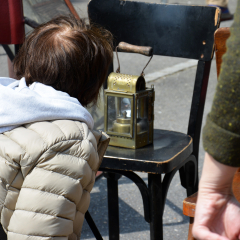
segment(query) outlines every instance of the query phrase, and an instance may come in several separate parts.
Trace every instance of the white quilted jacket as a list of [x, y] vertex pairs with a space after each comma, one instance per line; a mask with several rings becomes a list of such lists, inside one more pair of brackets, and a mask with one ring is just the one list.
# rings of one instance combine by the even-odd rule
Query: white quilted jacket
[[68, 120], [58, 120], [54, 121], [37, 122], [25, 125], [4, 133], [0, 135], [0, 209], [1, 223], [8, 236], [8, 240], [75, 240], [79, 239], [85, 213], [89, 207], [90, 199], [90, 192], [93, 186], [95, 179], [95, 174], [98, 169], [107, 146], [109, 139], [98, 133], [90, 131], [86, 124], [81, 122]]

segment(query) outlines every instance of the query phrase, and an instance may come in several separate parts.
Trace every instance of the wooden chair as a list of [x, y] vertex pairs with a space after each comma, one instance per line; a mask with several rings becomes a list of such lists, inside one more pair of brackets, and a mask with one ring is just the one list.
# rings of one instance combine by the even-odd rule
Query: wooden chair
[[[217, 76], [219, 77], [221, 66], [222, 61], [222, 57], [226, 51], [226, 42], [230, 35], [230, 30], [227, 26], [226, 28], [219, 28], [215, 33], [215, 48], [216, 58], [217, 72]], [[192, 235], [192, 228], [194, 221], [195, 210], [197, 198], [197, 192], [189, 197], [186, 198], [183, 202], [183, 214], [189, 217], [190, 217], [189, 229], [188, 236], [188, 240], [194, 240], [193, 236]], [[235, 174], [232, 187], [233, 188], [233, 192], [238, 201], [240, 201], [240, 173], [239, 171]]]
[[[119, 240], [118, 184], [118, 179], [123, 175], [131, 179], [138, 187], [143, 197], [144, 213], [145, 220], [150, 223], [150, 238], [160, 240], [163, 238], [162, 225], [162, 217], [168, 189], [174, 174], [180, 170], [181, 181], [182, 185], [186, 188], [188, 196], [197, 191], [197, 168], [199, 141], [205, 99], [209, 75], [210, 67], [214, 49], [214, 33], [218, 26], [220, 19], [220, 14], [217, 8], [202, 6], [192, 6], [152, 4], [142, 2], [111, 0], [107, 1], [103, 0], [93, 0], [89, 2], [88, 9], [90, 24], [94, 24], [102, 26], [112, 32], [115, 42], [114, 48], [122, 41], [139, 46], [151, 46], [153, 49], [153, 55], [159, 55], [195, 59], [199, 60], [197, 68], [187, 133], [179, 133], [172, 131], [154, 129], [154, 144], [135, 150], [109, 146], [102, 163], [100, 169], [107, 172], [108, 196], [109, 236], [110, 240]], [[136, 171], [148, 173], [148, 187], [144, 182], [134, 171]], [[165, 174], [163, 180], [161, 174]]]

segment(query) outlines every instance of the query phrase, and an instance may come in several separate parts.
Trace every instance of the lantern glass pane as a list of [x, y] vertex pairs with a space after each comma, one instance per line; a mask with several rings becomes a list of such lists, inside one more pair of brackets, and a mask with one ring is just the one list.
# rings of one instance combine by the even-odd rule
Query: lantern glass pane
[[107, 131], [118, 133], [121, 133], [130, 134], [131, 124], [131, 114], [132, 98], [124, 97], [122, 97], [108, 96], [107, 101], [107, 115], [108, 113], [107, 120]]
[[148, 97], [142, 97], [137, 100], [137, 134], [140, 134], [144, 132], [148, 131]]

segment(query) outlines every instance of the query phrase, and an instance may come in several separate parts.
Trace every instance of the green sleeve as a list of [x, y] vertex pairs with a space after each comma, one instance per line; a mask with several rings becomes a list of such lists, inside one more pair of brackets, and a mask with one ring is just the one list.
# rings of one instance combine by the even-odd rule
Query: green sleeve
[[229, 166], [240, 167], [240, 0], [238, 0], [237, 8], [234, 17], [234, 22], [230, 30], [231, 31], [231, 35], [227, 42], [227, 52], [223, 57], [223, 61], [218, 83], [211, 111], [208, 115], [206, 124], [203, 130], [203, 145], [205, 150], [218, 161]]

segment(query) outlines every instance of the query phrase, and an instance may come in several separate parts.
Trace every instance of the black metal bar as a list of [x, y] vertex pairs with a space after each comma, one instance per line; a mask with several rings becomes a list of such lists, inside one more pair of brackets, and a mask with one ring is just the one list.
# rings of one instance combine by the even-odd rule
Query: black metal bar
[[10, 60], [13, 61], [14, 57], [15, 57], [13, 52], [11, 50], [8, 45], [4, 44], [2, 44], [2, 45]]
[[7, 236], [4, 230], [3, 229], [1, 223], [0, 226], [0, 240], [7, 240]]
[[39, 26], [40, 24], [33, 20], [28, 18], [29, 17], [24, 17], [24, 23], [29, 26], [33, 28], [35, 28]]
[[162, 188], [161, 175], [159, 174], [148, 174], [148, 183], [150, 198], [150, 211], [151, 215], [150, 230], [150, 239], [153, 240], [163, 240], [163, 234], [162, 215]]
[[104, 175], [107, 179], [108, 197], [108, 215], [109, 235], [109, 240], [119, 240], [119, 211], [118, 192], [118, 180], [121, 176], [121, 175], [113, 173], [104, 173]]
[[135, 173], [130, 171], [112, 170], [111, 168], [111, 170], [103, 168], [100, 168], [101, 171], [104, 171], [116, 173], [123, 175], [128, 178], [135, 183], [139, 190], [141, 194], [143, 201], [144, 213], [144, 217], [147, 222], [150, 223], [150, 204], [149, 191], [147, 186], [143, 180]]
[[103, 240], [103, 239], [97, 227], [90, 214], [88, 210], [85, 214], [85, 218], [94, 235], [97, 240]]

